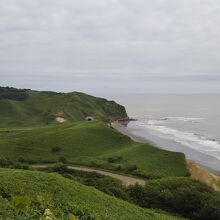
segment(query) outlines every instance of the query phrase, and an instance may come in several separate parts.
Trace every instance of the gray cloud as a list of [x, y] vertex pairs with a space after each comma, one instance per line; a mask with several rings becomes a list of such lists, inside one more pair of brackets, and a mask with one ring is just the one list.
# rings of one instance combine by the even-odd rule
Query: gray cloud
[[[60, 1], [56, 0], [0, 0], [0, 77], [3, 84], [25, 87], [32, 87], [42, 89], [69, 90], [79, 90], [91, 92], [101, 91], [104, 87], [107, 91], [117, 90], [144, 92], [154, 91], [169, 92], [178, 92], [178, 82], [182, 89], [187, 88], [192, 92], [201, 92], [220, 93], [220, 87], [217, 86], [220, 81], [220, 4], [218, 0], [157, 0], [153, 1], [147, 0], [139, 0], [135, 1], [127, 0], [83, 0], [79, 1], [65, 0]], [[197, 83], [196, 86], [187, 87], [191, 83]]]

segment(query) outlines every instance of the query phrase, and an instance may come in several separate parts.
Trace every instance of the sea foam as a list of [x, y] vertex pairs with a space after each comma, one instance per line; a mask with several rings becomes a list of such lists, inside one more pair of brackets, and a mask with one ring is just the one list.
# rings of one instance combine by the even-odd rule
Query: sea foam
[[[148, 122], [137, 122], [135, 126], [144, 128], [145, 129], [152, 134], [164, 139], [168, 139], [176, 142], [205, 154], [216, 158], [220, 160], [220, 143], [216, 140], [209, 139], [204, 136], [196, 134], [191, 132], [185, 131], [181, 131], [174, 128], [171, 128], [162, 124], [163, 123], [161, 119], [159, 120], [148, 120]], [[190, 118], [189, 117], [187, 121], [185, 117], [184, 119], [185, 122], [198, 120], [202, 120], [204, 119], [196, 118]], [[184, 118], [182, 116], [181, 119], [183, 119]]]

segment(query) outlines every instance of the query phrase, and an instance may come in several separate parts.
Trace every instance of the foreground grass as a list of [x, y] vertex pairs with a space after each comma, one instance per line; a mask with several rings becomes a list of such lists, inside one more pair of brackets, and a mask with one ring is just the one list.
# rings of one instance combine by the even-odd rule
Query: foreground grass
[[211, 189], [205, 185], [199, 182], [186, 177], [174, 177], [164, 178], [157, 180], [148, 180], [145, 186], [137, 185], [131, 185], [128, 187], [123, 186], [119, 181], [112, 178], [95, 173], [89, 173], [68, 169], [64, 164], [57, 164], [43, 170], [50, 172], [58, 172], [66, 178], [78, 181], [86, 185], [92, 186], [108, 194], [116, 197], [136, 204], [144, 208], [148, 208], [159, 209], [171, 213], [178, 214], [179, 216], [183, 216], [193, 220], [215, 220], [220, 219], [220, 194]]
[[108, 219], [139, 220], [143, 219], [150, 220], [174, 220], [179, 218], [157, 213], [151, 210], [143, 209], [129, 203], [107, 195], [91, 187], [88, 187], [74, 181], [66, 179], [57, 174], [50, 174], [38, 172], [7, 169], [0, 169], [0, 218], [4, 219], [33, 220], [45, 219], [46, 214], [54, 215], [52, 219], [75, 219], [74, 216], [80, 219], [97, 219], [103, 220]]
[[6, 157], [15, 161], [22, 160], [41, 163], [50, 162], [57, 162], [60, 158], [65, 159], [70, 163], [88, 166], [101, 167], [107, 169], [116, 170], [120, 172], [125, 172], [138, 175], [142, 175], [151, 178], [163, 176], [184, 176], [188, 172], [186, 167], [184, 154], [158, 149], [148, 144], [142, 144], [134, 142], [128, 137], [111, 128], [104, 123], [96, 121], [97, 122], [80, 122], [68, 124], [41, 127], [23, 131], [19, 130], [1, 130], [0, 133], [1, 137], [0, 142], [0, 147], [1, 157]]

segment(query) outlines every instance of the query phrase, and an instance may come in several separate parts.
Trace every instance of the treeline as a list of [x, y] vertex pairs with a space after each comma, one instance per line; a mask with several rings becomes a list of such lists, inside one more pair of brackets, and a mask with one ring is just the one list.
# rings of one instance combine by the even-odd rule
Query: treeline
[[62, 164], [58, 164], [51, 167], [48, 171], [57, 172], [65, 177], [82, 183], [89, 186], [92, 186], [108, 194], [127, 201], [135, 204], [144, 208], [150, 208], [167, 212], [194, 220], [220, 220], [220, 193], [215, 191], [203, 184], [186, 177], [179, 177], [165, 178], [154, 180], [148, 180], [145, 186], [136, 185], [127, 187], [123, 186], [121, 182], [112, 178], [95, 173], [91, 173], [73, 170], [68, 169], [66, 165]]
[[10, 87], [0, 87], [0, 99], [10, 99], [18, 101], [22, 101], [26, 99], [27, 97], [28, 99], [28, 94], [26, 89], [18, 89]]

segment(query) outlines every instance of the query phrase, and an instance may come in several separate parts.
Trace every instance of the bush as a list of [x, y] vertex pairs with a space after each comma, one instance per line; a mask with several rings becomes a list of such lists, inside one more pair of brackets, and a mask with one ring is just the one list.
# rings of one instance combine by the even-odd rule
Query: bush
[[118, 157], [111, 157], [107, 158], [107, 160], [109, 163], [113, 163], [122, 161], [123, 158], [120, 156]]
[[30, 170], [31, 169], [29, 165], [28, 164], [18, 163], [18, 162], [14, 164], [10, 167], [16, 169]]
[[10, 87], [0, 87], [0, 99], [10, 99], [20, 101], [26, 100], [24, 99], [28, 98], [28, 95], [27, 90], [23, 89], [18, 89]]
[[23, 157], [19, 157], [18, 160], [18, 162], [23, 163], [25, 163], [25, 159]]
[[51, 171], [61, 173], [61, 174], [64, 173], [68, 172], [68, 168], [65, 164], [61, 163], [58, 163], [50, 167], [50, 169]]
[[0, 197], [2, 197], [4, 199], [10, 199], [11, 198], [11, 194], [9, 189], [7, 187], [1, 186], [0, 189]]
[[51, 150], [52, 153], [57, 153], [61, 151], [61, 148], [59, 147], [53, 147]]
[[65, 164], [67, 163], [67, 159], [64, 157], [60, 157], [58, 161], [59, 162]]
[[220, 219], [220, 194], [212, 190], [206, 186], [201, 183], [185, 178], [164, 178], [164, 179], [149, 181], [147, 182], [145, 187], [137, 185], [129, 187], [127, 191], [132, 202], [142, 207], [147, 208], [161, 209], [165, 211], [178, 214], [191, 219], [206, 220], [204, 219], [215, 220]]
[[9, 167], [13, 165], [13, 161], [9, 160], [11, 159], [5, 158], [0, 158], [0, 167], [5, 168]]
[[135, 165], [130, 165], [128, 166], [124, 169], [128, 172], [132, 172], [138, 169], [139, 168]]
[[117, 165], [119, 166], [115, 167], [115, 171], [121, 171], [122, 170], [122, 166], [121, 165]]
[[[28, 170], [30, 169], [30, 166], [27, 164], [26, 164], [19, 162], [14, 162], [7, 158], [1, 158], [0, 161], [0, 167], [5, 168], [19, 169]], [[20, 160], [23, 161], [25, 160]]]
[[98, 162], [92, 161], [91, 161], [89, 165], [91, 167], [100, 167], [100, 164], [96, 163]]

